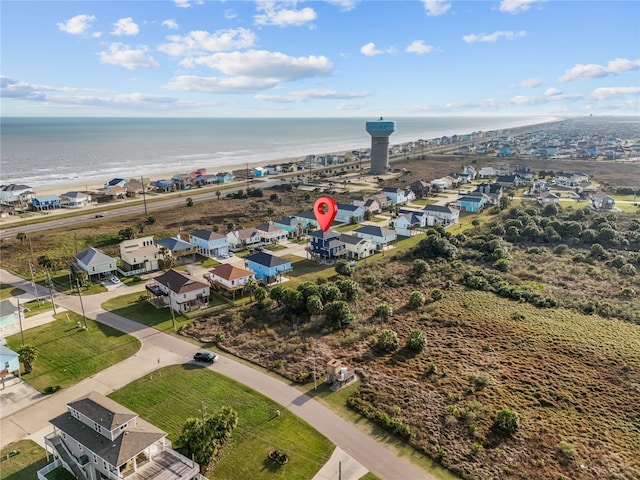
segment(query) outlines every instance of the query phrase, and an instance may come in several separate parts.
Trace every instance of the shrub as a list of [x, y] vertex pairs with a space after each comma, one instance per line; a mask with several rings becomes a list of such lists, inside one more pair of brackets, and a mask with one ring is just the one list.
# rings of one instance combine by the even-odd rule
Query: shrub
[[553, 253], [556, 255], [562, 255], [566, 253], [569, 249], [569, 247], [565, 244], [562, 244], [558, 245], [554, 248]]
[[431, 294], [431, 298], [434, 302], [442, 299], [444, 295], [442, 291], [442, 290], [435, 288], [437, 289], [432, 290]]
[[350, 266], [348, 261], [344, 260], [340, 260], [336, 263], [335, 270], [337, 274], [345, 276], [350, 276], [352, 272], [351, 266]]
[[423, 306], [425, 302], [425, 298], [421, 291], [413, 291], [410, 296], [409, 301], [408, 303], [409, 307], [414, 309]]
[[397, 335], [395, 331], [389, 329], [385, 329], [380, 334], [376, 343], [376, 349], [382, 352], [389, 353], [393, 352], [398, 348], [399, 342]]
[[478, 374], [472, 374], [470, 377], [470, 382], [473, 384], [474, 388], [479, 390], [484, 388], [488, 385], [490, 381], [490, 377], [485, 373], [482, 373]]
[[632, 276], [636, 275], [637, 271], [635, 267], [633, 265], [629, 264], [624, 264], [619, 270], [620, 273], [624, 275], [631, 276]]
[[406, 345], [407, 349], [415, 352], [419, 352], [423, 350], [427, 343], [425, 333], [418, 329], [413, 329], [410, 333], [406, 340]]
[[573, 460], [576, 454], [575, 447], [569, 443], [561, 440], [558, 444], [558, 450], [561, 456], [566, 460]]
[[437, 366], [432, 362], [428, 364], [425, 373], [425, 375], [430, 376], [435, 375], [437, 372]]
[[324, 307], [324, 313], [329, 324], [333, 330], [343, 329], [351, 323], [355, 319], [346, 302], [342, 301], [328, 302]]
[[502, 272], [504, 272], [508, 271], [510, 265], [508, 260], [504, 258], [500, 258], [494, 263], [494, 267], [498, 270]]
[[386, 320], [390, 318], [393, 314], [391, 306], [390, 306], [386, 303], [381, 303], [376, 309], [374, 313], [374, 317], [376, 317], [382, 320]]
[[517, 431], [519, 429], [520, 421], [519, 417], [517, 413], [507, 408], [503, 408], [497, 412], [496, 420], [493, 424], [492, 429], [497, 433], [506, 436], [513, 436]]

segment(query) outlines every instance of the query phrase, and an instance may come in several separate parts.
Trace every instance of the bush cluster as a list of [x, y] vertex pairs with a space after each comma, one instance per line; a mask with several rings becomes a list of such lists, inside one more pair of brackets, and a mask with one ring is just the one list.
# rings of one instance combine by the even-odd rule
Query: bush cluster
[[515, 300], [528, 302], [540, 308], [550, 308], [558, 306], [559, 302], [553, 296], [544, 296], [512, 284], [502, 278], [498, 275], [487, 273], [481, 270], [477, 270], [473, 272], [465, 272], [462, 279], [462, 283], [471, 288], [478, 290], [491, 292], [503, 297]]
[[357, 396], [357, 393], [350, 396], [347, 400], [347, 405], [355, 410], [370, 420], [387, 430], [404, 439], [409, 439], [412, 435], [412, 430], [410, 426], [395, 418], [390, 417], [387, 413], [374, 407], [371, 403]]

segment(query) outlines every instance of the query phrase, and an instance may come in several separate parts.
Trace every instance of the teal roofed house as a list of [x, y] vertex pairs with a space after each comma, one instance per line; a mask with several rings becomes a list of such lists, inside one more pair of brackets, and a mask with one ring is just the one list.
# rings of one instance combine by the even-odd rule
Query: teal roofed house
[[245, 257], [246, 264], [248, 268], [256, 273], [256, 277], [266, 285], [274, 283], [279, 283], [282, 279], [282, 274], [292, 270], [291, 262], [265, 252], [258, 252]]

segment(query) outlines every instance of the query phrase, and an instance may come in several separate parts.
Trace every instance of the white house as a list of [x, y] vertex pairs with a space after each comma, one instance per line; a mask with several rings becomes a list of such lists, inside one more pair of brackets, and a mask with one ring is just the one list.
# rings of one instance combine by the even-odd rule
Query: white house
[[22, 306], [18, 307], [9, 299], [0, 300], [0, 337], [4, 337], [20, 331], [20, 319], [24, 317], [24, 309]]
[[369, 239], [343, 233], [339, 235], [339, 240], [345, 244], [348, 258], [357, 260], [360, 259], [365, 258], [371, 255], [375, 252], [376, 248], [372, 241]]
[[154, 243], [153, 236], [147, 236], [121, 242], [119, 246], [121, 263], [119, 270], [125, 276], [151, 272], [159, 269], [159, 262], [162, 258], [160, 251], [160, 247]]
[[189, 234], [189, 243], [196, 246], [197, 253], [207, 257], [214, 257], [228, 254], [229, 248], [227, 236], [207, 229], [200, 229]]
[[389, 198], [391, 205], [405, 205], [408, 201], [405, 190], [401, 188], [391, 187], [386, 187], [381, 191]]
[[[210, 286], [188, 275], [172, 269], [154, 279], [156, 291], [160, 290], [160, 296], [164, 297], [164, 304], [170, 306], [173, 310], [179, 314], [207, 307], [209, 302]], [[147, 287], [148, 290], [155, 294], [154, 290]]]
[[396, 232], [382, 227], [369, 225], [366, 225], [353, 231], [355, 235], [361, 238], [370, 240], [379, 250], [383, 250], [385, 245], [397, 239]]
[[256, 226], [255, 229], [259, 231], [260, 239], [263, 244], [274, 244], [279, 242], [288, 238], [288, 234], [287, 230], [275, 225], [274, 222], [269, 221]]
[[582, 186], [589, 183], [589, 176], [582, 172], [558, 172], [555, 177], [556, 185], [560, 187], [573, 188]]
[[537, 198], [538, 202], [542, 205], [554, 204], [558, 204], [559, 202], [559, 197], [553, 193], [549, 191], [544, 191], [539, 194]]
[[77, 253], [74, 257], [75, 259], [75, 267], [87, 273], [90, 280], [93, 281], [100, 281], [114, 274], [117, 267], [116, 259], [109, 256], [97, 249], [91, 247]]
[[227, 234], [227, 238], [229, 250], [234, 252], [262, 245], [262, 239], [261, 234], [264, 233], [254, 228], [246, 228], [244, 229], [235, 230]]
[[60, 195], [61, 203], [62, 208], [79, 208], [87, 206], [91, 203], [91, 196], [88, 195], [82, 192], [72, 191], [74, 192], [68, 192]]
[[350, 223], [353, 217], [356, 223], [360, 222], [364, 219], [365, 209], [363, 206], [349, 205], [347, 204], [337, 203], [338, 209], [335, 219], [336, 222], [345, 223]]
[[11, 203], [28, 203], [35, 197], [35, 193], [31, 187], [26, 185], [10, 184], [8, 185], [0, 185], [0, 201]]
[[459, 210], [451, 207], [439, 205], [427, 205], [423, 210], [426, 214], [427, 219], [426, 220], [427, 225], [432, 226], [438, 224], [446, 226], [458, 223], [459, 217]]
[[486, 178], [495, 177], [496, 175], [496, 170], [492, 167], [483, 167], [479, 169], [478, 173], [478, 177], [481, 178]]
[[393, 227], [397, 234], [404, 236], [411, 236], [417, 233], [418, 229], [425, 226], [426, 222], [426, 216], [421, 212], [406, 212], [395, 218], [390, 221], [390, 226]]
[[53, 427], [53, 432], [45, 436], [45, 445], [47, 452], [53, 452], [53, 463], [38, 472], [38, 478], [44, 478], [44, 473], [55, 467], [62, 467], [69, 471], [75, 479], [120, 479], [165, 478], [175, 480], [191, 480], [199, 475], [199, 465], [192, 460], [183, 456], [171, 448], [171, 443], [167, 439], [167, 433], [142, 419], [134, 412], [103, 395], [96, 392], [91, 393], [67, 404], [65, 412], [50, 420]]
[[447, 177], [443, 177], [441, 178], [435, 179], [430, 182], [432, 189], [436, 189], [440, 191], [446, 190], [452, 186], [452, 184], [451, 180]]

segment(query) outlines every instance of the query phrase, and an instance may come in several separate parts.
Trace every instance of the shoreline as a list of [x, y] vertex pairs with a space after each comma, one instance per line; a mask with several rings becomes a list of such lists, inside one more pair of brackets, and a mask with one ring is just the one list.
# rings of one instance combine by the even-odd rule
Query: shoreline
[[[140, 176], [121, 175], [117, 177], [104, 178], [104, 183], [97, 183], [94, 179], [91, 184], [81, 180], [75, 181], [69, 180], [59, 184], [32, 188], [37, 196], [54, 194], [59, 195], [73, 191], [96, 191], [104, 188], [104, 184], [114, 178], [138, 179]], [[243, 165], [237, 164], [225, 164], [217, 166], [202, 165], [196, 168], [203, 168], [210, 174], [228, 171], [230, 172], [249, 169], [270, 164], [279, 164], [291, 162], [298, 162], [304, 160], [304, 156], [248, 162]], [[503, 128], [494, 130], [490, 130], [486, 132], [494, 132], [507, 131], [511, 134], [516, 134], [536, 128], [547, 128], [552, 125], [566, 121], [568, 118], [554, 117], [542, 122]], [[167, 169], [157, 170], [142, 174], [143, 177], [151, 182], [172, 177], [177, 174], [190, 172], [176, 170], [168, 167]], [[336, 155], [340, 156], [350, 152], [350, 150], [341, 150], [343, 151], [325, 152], [316, 155]], [[475, 132], [468, 132], [457, 135], [464, 136]], [[400, 145], [407, 142], [398, 142], [390, 145]], [[430, 141], [438, 137], [425, 140]], [[222, 187], [230, 184], [221, 184]], [[419, 138], [412, 141], [417, 142]]]

